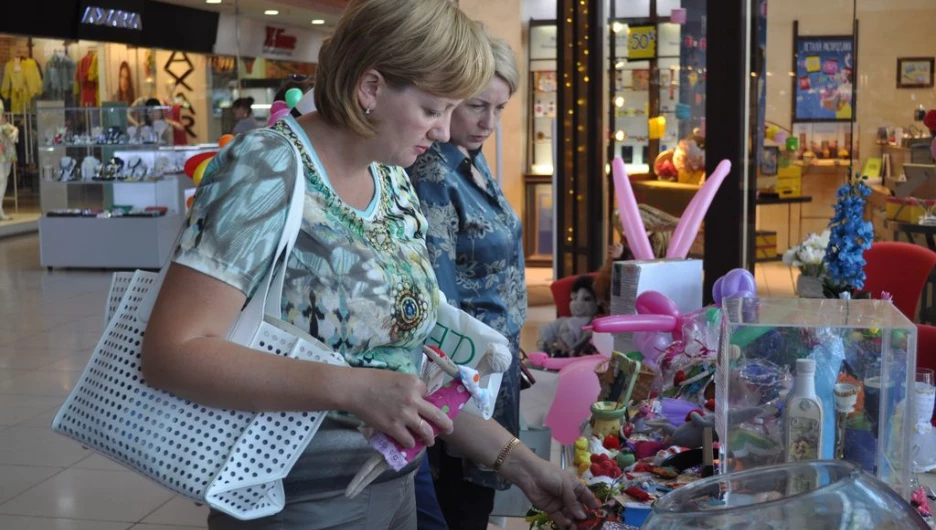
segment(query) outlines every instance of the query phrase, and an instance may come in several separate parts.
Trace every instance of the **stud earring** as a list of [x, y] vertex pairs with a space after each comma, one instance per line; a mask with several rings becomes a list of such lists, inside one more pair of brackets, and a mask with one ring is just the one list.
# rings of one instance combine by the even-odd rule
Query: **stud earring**
[[364, 110], [364, 114], [365, 116], [369, 116], [371, 113], [371, 109], [369, 108], [365, 108]]

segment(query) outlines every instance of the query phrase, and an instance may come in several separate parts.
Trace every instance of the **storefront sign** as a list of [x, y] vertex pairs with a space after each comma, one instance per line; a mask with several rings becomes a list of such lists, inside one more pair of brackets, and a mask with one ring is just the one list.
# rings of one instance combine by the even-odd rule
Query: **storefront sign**
[[93, 6], [85, 7], [81, 20], [81, 24], [131, 30], [142, 31], [142, 15], [139, 13], [117, 9], [109, 9]]
[[267, 54], [283, 56], [287, 57], [292, 56], [296, 49], [297, 38], [295, 36], [288, 34], [286, 28], [281, 28], [266, 26], [266, 39], [264, 43], [263, 50]]
[[657, 28], [653, 25], [647, 25], [645, 26], [630, 26], [628, 29], [628, 53], [627, 58], [631, 60], [636, 60], [651, 59], [657, 56]]
[[295, 27], [280, 27], [270, 26], [262, 22], [244, 17], [238, 17], [221, 13], [218, 26], [214, 49], [214, 54], [279, 60], [284, 59], [301, 62], [316, 63], [318, 58], [318, 52], [326, 34], [317, 30]]

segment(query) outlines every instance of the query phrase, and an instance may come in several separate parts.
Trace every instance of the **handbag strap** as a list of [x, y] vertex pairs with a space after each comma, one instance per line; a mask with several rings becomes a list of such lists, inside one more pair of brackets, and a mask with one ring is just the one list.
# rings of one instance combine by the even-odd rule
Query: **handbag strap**
[[[286, 264], [293, 249], [301, 227], [304, 207], [305, 181], [304, 166], [298, 149], [293, 148], [297, 170], [293, 188], [289, 194], [290, 199], [283, 231], [272, 258], [272, 264], [230, 331], [228, 335], [229, 340], [241, 344], [248, 344], [264, 318], [265, 313], [280, 319], [280, 307], [285, 278]], [[172, 261], [172, 254], [180, 243], [184, 232], [183, 226], [172, 248], [173, 250], [151, 288], [139, 306], [138, 317], [145, 325], [148, 321], [165, 276]], [[287, 125], [295, 132], [291, 124], [287, 121]]]
[[[227, 338], [233, 342], [240, 344], [249, 344], [265, 316], [269, 315], [277, 319], [281, 318], [281, 303], [288, 260], [291, 254], [300, 231], [304, 212], [305, 180], [304, 166], [299, 149], [293, 146], [297, 170], [283, 231], [274, 254], [272, 264], [257, 290], [244, 309]], [[285, 121], [288, 127], [296, 133], [289, 121]]]

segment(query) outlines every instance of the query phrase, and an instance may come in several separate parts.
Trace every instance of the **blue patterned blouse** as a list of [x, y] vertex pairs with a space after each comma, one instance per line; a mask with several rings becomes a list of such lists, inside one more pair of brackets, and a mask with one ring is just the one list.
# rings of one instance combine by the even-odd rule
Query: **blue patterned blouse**
[[[503, 380], [493, 417], [516, 436], [519, 431], [519, 345], [521, 329], [526, 319], [527, 307], [521, 221], [495, 182], [484, 156], [480, 151], [467, 156], [451, 143], [436, 143], [407, 170], [420, 201], [422, 211], [428, 222], [426, 242], [439, 285], [451, 304], [476, 317], [508, 338], [515, 360]], [[483, 472], [465, 458], [465, 478], [474, 483], [503, 490], [508, 484], [491, 472]], [[471, 170], [472, 163], [481, 175], [484, 187], [474, 180]]]

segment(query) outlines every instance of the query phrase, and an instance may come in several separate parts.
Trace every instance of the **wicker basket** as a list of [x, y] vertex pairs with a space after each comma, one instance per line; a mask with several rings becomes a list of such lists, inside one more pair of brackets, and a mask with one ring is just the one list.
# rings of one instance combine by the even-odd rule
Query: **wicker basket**
[[633, 390], [631, 397], [632, 402], [639, 402], [650, 398], [653, 384], [656, 378], [656, 373], [647, 366], [643, 365]]

